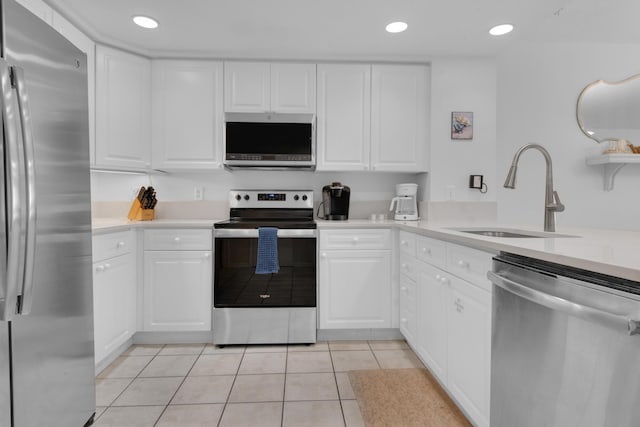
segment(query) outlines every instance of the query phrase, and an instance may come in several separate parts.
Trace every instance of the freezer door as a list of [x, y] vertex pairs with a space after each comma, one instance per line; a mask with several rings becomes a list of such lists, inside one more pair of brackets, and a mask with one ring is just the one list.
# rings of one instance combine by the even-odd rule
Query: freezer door
[[28, 94], [29, 118], [33, 143], [37, 221], [36, 226], [32, 296], [23, 288], [21, 305], [24, 309], [27, 298], [32, 303], [28, 314], [15, 316], [11, 322], [13, 423], [18, 427], [47, 426], [58, 427], [83, 426], [95, 412], [95, 386], [94, 381], [90, 203], [89, 146], [86, 57], [58, 33], [12, 0], [3, 0], [4, 44], [5, 61], [22, 72], [24, 94]]
[[8, 322], [0, 321], [0, 426], [10, 426], [11, 420], [11, 407], [10, 384], [10, 373], [9, 350], [9, 333]]

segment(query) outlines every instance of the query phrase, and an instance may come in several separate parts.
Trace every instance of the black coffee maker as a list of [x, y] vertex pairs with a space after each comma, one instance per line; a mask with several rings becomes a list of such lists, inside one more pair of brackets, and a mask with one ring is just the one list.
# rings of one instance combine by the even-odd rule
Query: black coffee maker
[[321, 218], [328, 220], [347, 220], [349, 212], [350, 188], [338, 182], [334, 182], [329, 185], [324, 186], [322, 190], [322, 201], [318, 209], [323, 208], [323, 216], [317, 215]]

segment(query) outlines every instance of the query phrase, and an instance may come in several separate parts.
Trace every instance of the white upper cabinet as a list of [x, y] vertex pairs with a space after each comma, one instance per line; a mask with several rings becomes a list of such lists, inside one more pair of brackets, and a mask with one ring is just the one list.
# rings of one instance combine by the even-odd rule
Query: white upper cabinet
[[319, 64], [317, 71], [318, 75], [317, 128], [317, 170], [361, 171], [369, 169], [370, 135], [370, 105], [371, 66], [367, 64]]
[[371, 169], [378, 171], [390, 171], [415, 172], [426, 171], [426, 161], [428, 138], [428, 67], [420, 65], [372, 65], [371, 124]]
[[96, 45], [96, 153], [95, 166], [99, 168], [145, 170], [150, 169], [151, 145], [150, 103], [151, 93], [151, 65], [148, 59], [104, 46]]
[[154, 169], [169, 170], [212, 169], [221, 168], [223, 128], [222, 94], [223, 86], [223, 62], [208, 61], [153, 60], [152, 65], [152, 132], [153, 136], [152, 163]]
[[427, 166], [429, 77], [428, 67], [423, 65], [318, 64], [317, 139], [318, 151], [317, 170], [334, 171], [353, 171], [364, 170], [398, 172], [424, 172]]
[[225, 112], [269, 112], [292, 113], [315, 113], [316, 68], [315, 64], [271, 63], [258, 62], [224, 62], [224, 106]]

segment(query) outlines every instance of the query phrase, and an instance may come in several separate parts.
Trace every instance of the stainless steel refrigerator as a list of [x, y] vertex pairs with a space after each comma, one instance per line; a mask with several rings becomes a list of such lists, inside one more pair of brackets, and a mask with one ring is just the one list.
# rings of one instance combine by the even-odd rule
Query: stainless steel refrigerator
[[54, 30], [13, 0], [2, 0], [2, 47], [0, 65], [2, 140], [0, 147], [0, 256], [0, 427], [25, 427], [44, 426], [81, 427], [91, 423], [95, 409], [93, 322], [91, 255], [89, 144], [86, 56]]

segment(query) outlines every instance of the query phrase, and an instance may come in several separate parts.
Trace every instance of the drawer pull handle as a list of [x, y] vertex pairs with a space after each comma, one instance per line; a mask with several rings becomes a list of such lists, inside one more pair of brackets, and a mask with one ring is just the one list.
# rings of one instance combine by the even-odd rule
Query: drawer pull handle
[[463, 260], [459, 260], [457, 263], [458, 266], [465, 269], [469, 267], [469, 263]]

